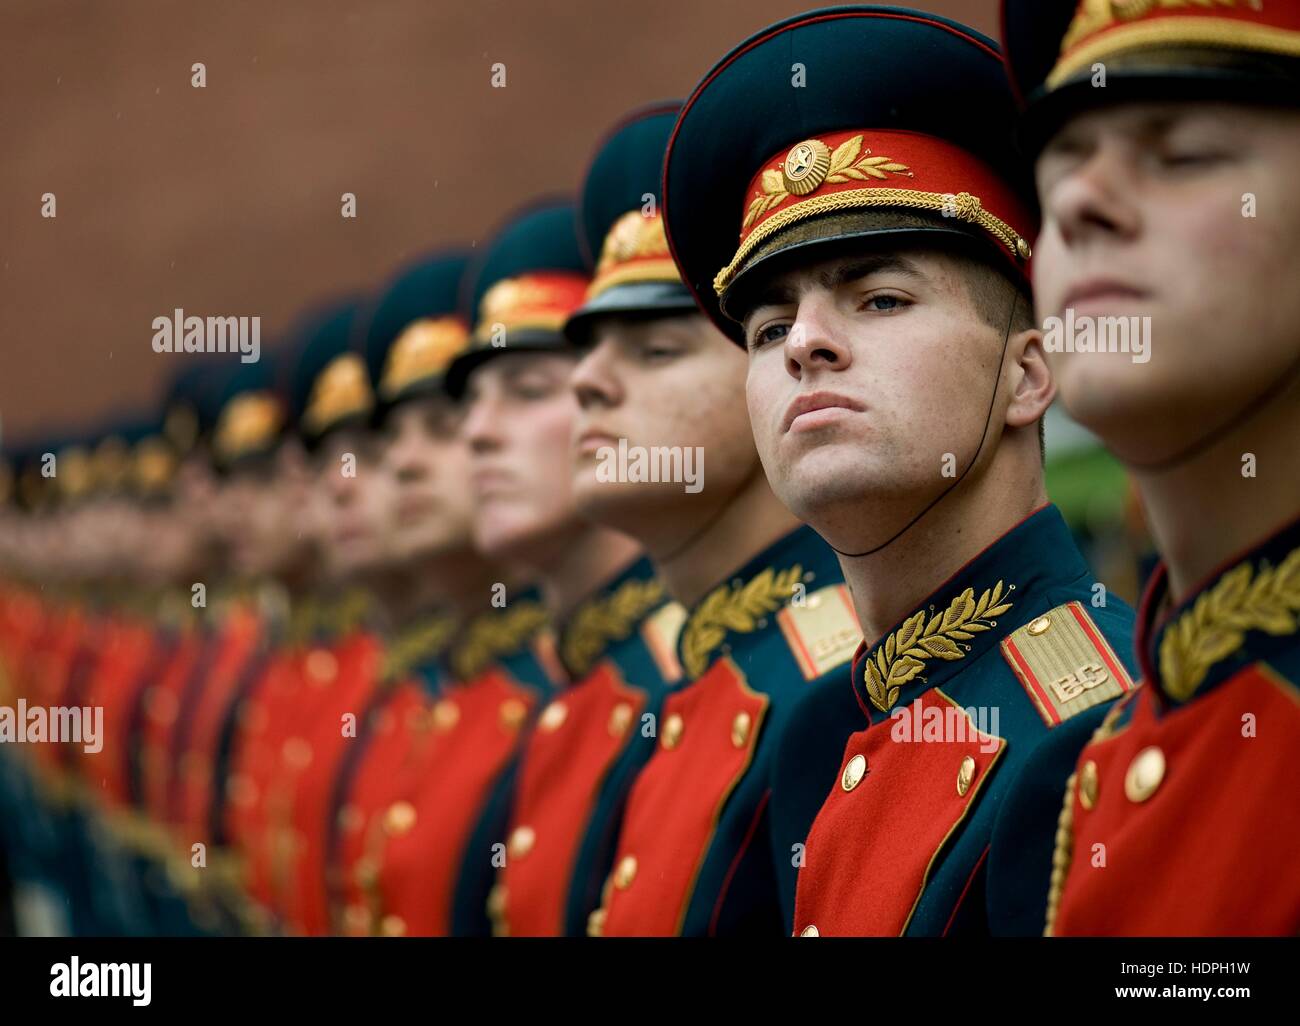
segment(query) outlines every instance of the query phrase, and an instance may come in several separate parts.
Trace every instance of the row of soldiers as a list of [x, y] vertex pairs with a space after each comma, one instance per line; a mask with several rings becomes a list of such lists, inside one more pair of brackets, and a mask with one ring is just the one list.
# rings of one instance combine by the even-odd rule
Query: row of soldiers
[[[409, 935], [1254, 934], [1300, 929], [1300, 822], [1286, 764], [1300, 736], [1299, 322], [1293, 169], [1300, 154], [1300, 3], [1006, 1], [1005, 47], [945, 17], [877, 5], [817, 10], [768, 27], [726, 54], [684, 101], [639, 109], [609, 131], [588, 167], [577, 203], [535, 200], [474, 254], [444, 249], [406, 269], [377, 295], [331, 303], [256, 364], [198, 362], [178, 378], [153, 423], [105, 431], [93, 447], [38, 445], [13, 454], [16, 501], [3, 512], [0, 695], [11, 708], [104, 710], [99, 740], [0, 747], [0, 825], [19, 913], [79, 932]], [[1162, 555], [1137, 615], [1095, 578], [1044, 486], [1041, 422], [1058, 392], [1066, 407], [1130, 468]], [[1053, 342], [1049, 321], [1136, 315], [1152, 326], [1146, 357]]]

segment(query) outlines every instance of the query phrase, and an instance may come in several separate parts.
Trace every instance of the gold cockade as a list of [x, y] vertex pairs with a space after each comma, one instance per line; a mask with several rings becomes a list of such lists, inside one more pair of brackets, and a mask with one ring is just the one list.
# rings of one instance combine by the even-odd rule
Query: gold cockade
[[852, 180], [867, 181], [872, 179], [885, 180], [891, 173], [911, 177], [909, 167], [886, 156], [875, 156], [869, 148], [862, 155], [863, 135], [859, 134], [843, 142], [827, 156], [822, 151], [829, 149], [820, 140], [809, 139], [793, 147], [779, 170], [769, 169], [763, 172], [761, 178], [762, 192], [751, 202], [741, 229], [746, 231], [763, 214], [779, 205], [791, 195], [805, 195], [813, 191], [824, 182], [840, 183]]

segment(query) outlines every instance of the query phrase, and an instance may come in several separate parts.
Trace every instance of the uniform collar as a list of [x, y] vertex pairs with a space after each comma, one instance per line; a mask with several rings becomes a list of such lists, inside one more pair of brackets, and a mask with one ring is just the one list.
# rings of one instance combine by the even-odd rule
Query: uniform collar
[[627, 638], [642, 620], [668, 600], [662, 582], [656, 578], [653, 566], [648, 559], [640, 558], [604, 584], [576, 607], [560, 626], [558, 655], [567, 673], [575, 681], [584, 678], [613, 645]]
[[1047, 503], [1001, 536], [936, 589], [919, 607], [884, 634], [874, 645], [860, 647], [853, 660], [852, 683], [860, 704], [870, 717], [909, 702], [930, 688], [944, 684], [1002, 641], [1014, 626], [1023, 623], [1028, 611], [1042, 606], [1039, 597], [1045, 590], [1073, 582], [1091, 573], [1056, 506]]
[[456, 618], [445, 611], [435, 610], [417, 618], [395, 633], [386, 646], [381, 680], [392, 682], [405, 677], [415, 671], [436, 661], [448, 650], [458, 626]]
[[464, 682], [478, 676], [494, 662], [517, 656], [529, 648], [531, 642], [549, 626], [549, 617], [536, 590], [529, 590], [514, 598], [504, 608], [488, 610], [469, 620], [444, 655], [446, 673], [453, 680]]
[[833, 550], [809, 527], [801, 526], [780, 539], [708, 592], [702, 600], [689, 610], [685, 624], [678, 637], [678, 655], [687, 679], [694, 679], [704, 672], [718, 655], [759, 636], [766, 630], [777, 629], [773, 615], [798, 594], [843, 581], [843, 575]]
[[1143, 596], [1138, 619], [1138, 652], [1144, 679], [1157, 685], [1153, 690], [1162, 705], [1177, 706], [1193, 700], [1254, 662], [1267, 659], [1295, 644], [1300, 612], [1300, 518], [1216, 570], [1172, 609], [1162, 613], [1168, 594], [1167, 567], [1159, 563]]

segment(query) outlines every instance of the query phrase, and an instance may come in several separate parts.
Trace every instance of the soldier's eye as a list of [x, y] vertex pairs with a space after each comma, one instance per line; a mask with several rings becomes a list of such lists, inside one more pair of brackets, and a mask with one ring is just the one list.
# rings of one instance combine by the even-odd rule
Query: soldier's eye
[[790, 326], [785, 323], [774, 323], [761, 326], [751, 333], [748, 344], [750, 349], [756, 349], [783, 340], [788, 334]]
[[889, 294], [874, 294], [866, 297], [862, 304], [863, 309], [878, 312], [890, 312], [901, 309], [911, 304], [901, 296]]

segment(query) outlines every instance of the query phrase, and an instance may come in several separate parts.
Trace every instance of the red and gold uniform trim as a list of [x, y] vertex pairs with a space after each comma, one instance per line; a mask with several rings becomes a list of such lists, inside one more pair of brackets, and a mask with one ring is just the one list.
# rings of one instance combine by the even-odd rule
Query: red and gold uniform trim
[[721, 296], [755, 248], [777, 233], [810, 217], [849, 210], [888, 208], [936, 213], [975, 225], [1001, 245], [1018, 268], [1032, 255], [1026, 236], [1031, 232], [1032, 218], [994, 170], [960, 147], [935, 137], [909, 131], [852, 129], [803, 140], [768, 160], [750, 182], [738, 248], [730, 263], [715, 275], [714, 290]]
[[1061, 56], [1045, 81], [1049, 90], [1095, 63], [1117, 55], [1140, 50], [1176, 47], [1198, 47], [1260, 52], [1286, 56], [1300, 56], [1300, 8], [1291, 3], [1263, 3], [1258, 0], [1082, 0], [1062, 43]]
[[582, 304], [589, 283], [584, 275], [571, 272], [536, 272], [499, 280], [486, 291], [480, 303], [474, 339], [480, 342], [489, 341], [498, 324], [509, 331], [534, 329], [559, 332], [570, 315]]
[[313, 433], [319, 433], [347, 417], [368, 414], [373, 407], [374, 399], [364, 361], [358, 353], [347, 352], [335, 357], [316, 378], [303, 418], [305, 426]]
[[593, 281], [587, 290], [586, 299], [590, 301], [616, 285], [644, 281], [678, 283], [682, 279], [670, 254], [661, 216], [657, 213], [649, 216], [636, 209], [619, 217], [605, 237]]
[[462, 320], [454, 315], [434, 318], [421, 318], [408, 325], [393, 344], [388, 354], [378, 389], [380, 395], [386, 399], [394, 397], [415, 382], [443, 374], [455, 357], [461, 353], [468, 343], [468, 329]]
[[230, 401], [221, 413], [214, 435], [214, 448], [220, 458], [229, 462], [264, 446], [276, 435], [284, 421], [284, 412], [281, 404], [274, 394], [264, 391], [243, 393]]
[[1132, 690], [1136, 685], [1105, 638], [1079, 602], [1072, 601], [1035, 618], [1001, 641], [1002, 654], [1048, 727], [1054, 727], [1074, 715]]

